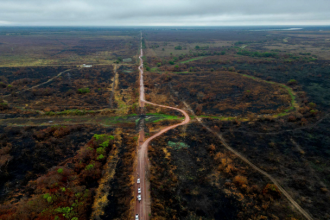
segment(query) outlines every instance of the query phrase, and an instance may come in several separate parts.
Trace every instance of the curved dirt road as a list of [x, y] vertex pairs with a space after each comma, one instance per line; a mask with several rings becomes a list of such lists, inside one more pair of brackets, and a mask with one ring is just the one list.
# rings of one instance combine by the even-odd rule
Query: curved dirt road
[[140, 61], [139, 72], [140, 70], [140, 107], [144, 107], [145, 103], [152, 105], [175, 110], [179, 111], [186, 117], [181, 123], [164, 128], [159, 132], [144, 141], [144, 132], [142, 129], [140, 132], [138, 153], [137, 166], [136, 178], [140, 178], [140, 184], [136, 184], [135, 191], [134, 195], [138, 196], [137, 192], [137, 188], [140, 187], [141, 189], [141, 195], [142, 199], [140, 203], [136, 199], [135, 210], [134, 215], [138, 214], [140, 220], [144, 220], [148, 219], [151, 212], [150, 207], [150, 195], [149, 186], [148, 182], [146, 178], [146, 172], [148, 169], [148, 146], [150, 142], [155, 138], [166, 132], [179, 126], [184, 125], [189, 123], [190, 119], [189, 115], [184, 111], [180, 109], [163, 105], [152, 103], [145, 100], [144, 88], [143, 77], [143, 62], [142, 58], [143, 54], [142, 45], [141, 46], [141, 53], [139, 57]]

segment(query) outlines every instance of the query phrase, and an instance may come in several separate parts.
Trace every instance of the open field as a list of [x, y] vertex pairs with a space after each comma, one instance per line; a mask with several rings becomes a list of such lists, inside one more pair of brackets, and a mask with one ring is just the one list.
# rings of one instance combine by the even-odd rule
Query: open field
[[77, 65], [88, 64], [93, 64], [108, 65], [116, 61], [118, 57], [125, 58], [130, 58], [137, 53], [137, 32], [131, 31], [123, 31], [104, 29], [93, 29], [79, 28], [73, 31], [59, 28], [53, 31], [45, 30], [41, 28], [33, 28], [26, 31], [21, 31], [8, 28], [0, 28], [0, 67], [27, 66]]

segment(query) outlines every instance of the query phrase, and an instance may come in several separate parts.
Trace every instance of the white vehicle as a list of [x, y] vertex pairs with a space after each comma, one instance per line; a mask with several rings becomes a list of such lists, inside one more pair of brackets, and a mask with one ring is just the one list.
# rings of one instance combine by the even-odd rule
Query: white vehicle
[[138, 185], [140, 182], [140, 178], [138, 178], [137, 181]]
[[141, 201], [142, 197], [141, 199], [141, 195], [138, 195], [137, 197], [138, 201]]
[[140, 195], [141, 191], [141, 188], [138, 188], [138, 192]]
[[139, 220], [139, 215], [137, 213], [135, 216], [135, 220]]

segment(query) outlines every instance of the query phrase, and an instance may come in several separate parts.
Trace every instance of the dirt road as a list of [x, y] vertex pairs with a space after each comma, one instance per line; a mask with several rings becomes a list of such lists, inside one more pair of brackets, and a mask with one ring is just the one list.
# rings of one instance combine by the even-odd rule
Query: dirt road
[[141, 46], [141, 53], [139, 57], [140, 61], [139, 72], [140, 70], [140, 107], [144, 108], [145, 103], [152, 105], [175, 110], [179, 111], [186, 117], [181, 123], [164, 128], [160, 131], [146, 140], [144, 142], [144, 131], [142, 128], [139, 133], [139, 144], [137, 162], [136, 179], [140, 177], [140, 184], [136, 183], [135, 192], [135, 196], [139, 195], [137, 194], [137, 188], [141, 187], [141, 195], [142, 199], [141, 202], [136, 200], [135, 211], [134, 215], [138, 214], [140, 220], [145, 220], [149, 219], [149, 214], [151, 213], [150, 206], [150, 195], [149, 184], [146, 174], [148, 170], [148, 146], [151, 141], [157, 137], [170, 130], [182, 125], [189, 123], [190, 119], [189, 115], [184, 111], [180, 109], [172, 107], [157, 104], [149, 102], [145, 100], [144, 88], [143, 73], [143, 62], [142, 58], [143, 54], [142, 45]]

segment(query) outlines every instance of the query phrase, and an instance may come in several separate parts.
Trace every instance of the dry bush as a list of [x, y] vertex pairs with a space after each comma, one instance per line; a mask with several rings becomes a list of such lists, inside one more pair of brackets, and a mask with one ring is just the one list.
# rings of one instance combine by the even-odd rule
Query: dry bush
[[11, 151], [11, 146], [7, 146], [0, 149], [0, 170], [1, 172], [1, 168], [7, 164], [8, 164], [9, 161], [12, 160], [13, 157], [9, 154], [10, 149]]
[[292, 115], [291, 114], [288, 118], [289, 123], [290, 122], [292, 122], [296, 121], [296, 117]]
[[269, 195], [273, 197], [274, 198], [279, 198], [281, 197], [281, 193], [277, 186], [273, 184], [267, 184], [263, 190], [262, 193], [265, 195]]
[[48, 135], [49, 134], [43, 131], [36, 131], [33, 135], [37, 140], [41, 140], [45, 139]]
[[211, 144], [208, 148], [209, 151], [215, 151], [216, 149], [215, 145], [213, 144]]
[[71, 132], [71, 129], [68, 127], [61, 127], [58, 129], [53, 133], [54, 137], [59, 138], [60, 138], [67, 135]]
[[237, 185], [238, 185], [242, 186], [247, 184], [248, 182], [246, 177], [244, 176], [238, 175], [234, 177], [233, 182]]

